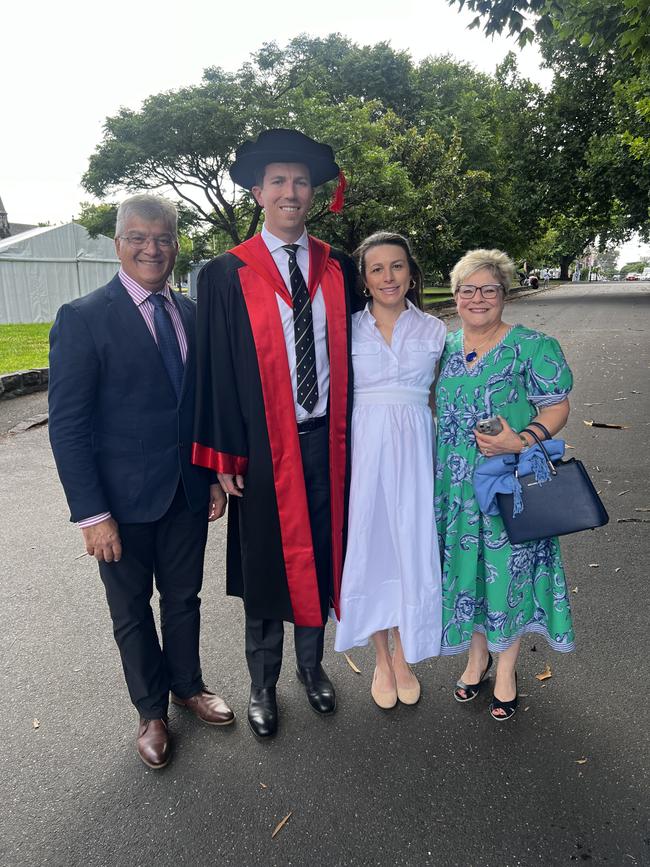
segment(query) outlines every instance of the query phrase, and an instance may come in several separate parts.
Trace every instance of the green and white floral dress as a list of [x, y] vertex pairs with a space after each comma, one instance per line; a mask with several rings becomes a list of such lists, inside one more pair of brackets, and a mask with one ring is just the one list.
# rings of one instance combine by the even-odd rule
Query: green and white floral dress
[[465, 362], [461, 329], [447, 336], [436, 391], [438, 434], [435, 482], [435, 508], [442, 564], [443, 631], [441, 654], [448, 655], [467, 651], [474, 630], [485, 634], [491, 652], [504, 651], [520, 636], [530, 632], [542, 635], [554, 649], [565, 652], [574, 649], [574, 636], [567, 587], [557, 538], [511, 546], [500, 517], [489, 517], [480, 512], [471, 483], [475, 466], [484, 459], [476, 447], [473, 431], [479, 419], [501, 414], [517, 432], [522, 429], [536, 416], [540, 408], [564, 400], [572, 388], [572, 375], [557, 340], [520, 325], [513, 326], [503, 339], [471, 368]]

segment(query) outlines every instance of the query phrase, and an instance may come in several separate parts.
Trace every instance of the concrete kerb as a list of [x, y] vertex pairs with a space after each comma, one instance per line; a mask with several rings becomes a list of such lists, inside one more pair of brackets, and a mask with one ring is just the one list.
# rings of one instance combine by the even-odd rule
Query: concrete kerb
[[47, 389], [49, 378], [49, 368], [37, 368], [35, 369], [23, 370], [0, 375], [0, 400], [13, 398], [39, 391]]

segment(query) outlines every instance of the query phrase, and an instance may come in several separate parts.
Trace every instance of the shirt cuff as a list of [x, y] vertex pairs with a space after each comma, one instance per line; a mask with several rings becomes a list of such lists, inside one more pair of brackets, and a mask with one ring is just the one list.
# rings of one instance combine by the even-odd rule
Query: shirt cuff
[[107, 520], [111, 518], [111, 512], [106, 512], [93, 516], [92, 516], [77, 522], [77, 526], [82, 529], [88, 527], [93, 526], [103, 521]]

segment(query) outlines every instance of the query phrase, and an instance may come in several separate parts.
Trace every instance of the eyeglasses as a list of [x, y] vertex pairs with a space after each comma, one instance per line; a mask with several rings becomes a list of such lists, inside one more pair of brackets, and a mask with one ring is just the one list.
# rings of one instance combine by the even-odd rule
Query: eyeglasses
[[484, 299], [490, 300], [497, 297], [499, 291], [505, 288], [500, 284], [488, 284], [481, 286], [476, 286], [469, 284], [459, 286], [457, 293], [458, 297], [464, 300], [468, 300], [473, 299], [478, 291]]
[[155, 236], [132, 233], [124, 236], [117, 236], [121, 239], [124, 240], [132, 247], [138, 249], [142, 249], [148, 246], [149, 242], [153, 241], [155, 245], [161, 248], [168, 248], [174, 245], [176, 241], [174, 237], [170, 235]]

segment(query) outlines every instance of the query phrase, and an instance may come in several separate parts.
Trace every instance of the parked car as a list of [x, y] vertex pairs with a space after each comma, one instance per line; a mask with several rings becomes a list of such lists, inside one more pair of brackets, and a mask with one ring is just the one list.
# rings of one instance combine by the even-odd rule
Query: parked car
[[639, 281], [641, 277], [641, 275], [637, 273], [633, 272], [631, 272], [626, 275], [626, 281]]

